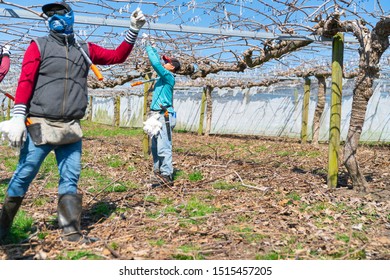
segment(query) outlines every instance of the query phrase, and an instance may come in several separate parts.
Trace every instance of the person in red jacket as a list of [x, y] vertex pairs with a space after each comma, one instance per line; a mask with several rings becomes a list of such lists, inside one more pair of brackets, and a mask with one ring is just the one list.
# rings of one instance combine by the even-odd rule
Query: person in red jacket
[[[58, 203], [57, 210], [59, 227], [63, 230], [62, 240], [77, 242], [89, 242], [90, 240], [82, 234], [80, 227], [82, 206], [82, 195], [76, 191], [81, 169], [82, 135], [80, 120], [84, 115], [88, 104], [87, 91], [87, 78], [90, 64], [83, 54], [83, 50], [94, 64], [105, 65], [123, 63], [133, 49], [138, 33], [146, 21], [142, 11], [138, 9], [133, 12], [130, 19], [130, 27], [123, 41], [116, 49], [112, 50], [101, 47], [93, 43], [77, 42], [73, 31], [74, 15], [70, 6], [63, 1], [42, 5], [42, 11], [47, 17], [48, 26], [50, 30], [48, 36], [40, 37], [33, 40], [26, 50], [22, 64], [21, 72], [15, 96], [15, 102], [12, 119], [2, 125], [3, 131], [7, 134], [10, 144], [15, 147], [21, 147], [19, 163], [9, 183], [0, 218], [0, 242], [5, 242], [15, 215], [19, 208], [30, 184], [37, 174], [43, 161], [50, 152], [54, 151], [60, 176], [58, 190]], [[26, 117], [31, 123], [26, 127]]]
[[10, 46], [8, 45], [4, 45], [6, 46], [2, 46], [0, 50], [0, 82], [2, 82], [2, 81], [7, 74], [10, 68]]

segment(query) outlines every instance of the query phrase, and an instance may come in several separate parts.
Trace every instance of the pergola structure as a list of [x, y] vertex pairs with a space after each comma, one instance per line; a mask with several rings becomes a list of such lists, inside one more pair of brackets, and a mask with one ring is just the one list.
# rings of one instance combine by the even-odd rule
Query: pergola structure
[[[126, 65], [120, 65], [101, 69], [105, 76], [112, 77], [124, 73], [128, 73], [145, 63], [146, 59], [142, 45], [151, 38], [162, 52], [173, 53], [189, 64], [202, 67], [203, 64], [215, 65], [217, 69], [213, 74], [224, 74], [227, 67], [217, 68], [221, 65], [238, 64], [242, 59], [242, 53], [251, 48], [255, 49], [252, 57], [261, 56], [264, 50], [284, 41], [307, 41], [312, 43], [299, 51], [268, 59], [265, 67], [260, 67], [264, 64], [253, 67], [247, 67], [241, 76], [265, 78], [296, 67], [309, 68], [315, 64], [330, 68], [331, 38], [315, 33], [314, 25], [318, 19], [324, 17], [337, 9], [345, 8], [345, 16], [361, 16], [371, 23], [386, 14], [386, 9], [378, 4], [387, 1], [372, 1], [378, 3], [372, 7], [364, 1], [289, 1], [285, 0], [239, 1], [136, 1], [108, 0], [106, 1], [66, 1], [74, 8], [76, 21], [75, 30], [80, 39], [92, 41], [112, 49], [121, 42], [124, 33], [128, 27], [130, 14], [137, 7], [143, 9], [147, 17], [147, 22], [138, 41], [139, 47], [134, 49], [133, 54]], [[20, 1], [0, 1], [1, 44], [11, 44], [13, 53], [13, 71], [16, 72], [24, 51], [32, 37], [44, 35], [48, 31], [41, 13], [41, 6], [48, 1], [37, 4]], [[346, 33], [345, 40], [347, 44], [345, 57], [346, 65], [351, 68], [356, 66], [356, 38]], [[389, 63], [384, 59], [384, 67]], [[9, 83], [16, 83], [15, 79]], [[232, 71], [237, 75], [237, 71]]]

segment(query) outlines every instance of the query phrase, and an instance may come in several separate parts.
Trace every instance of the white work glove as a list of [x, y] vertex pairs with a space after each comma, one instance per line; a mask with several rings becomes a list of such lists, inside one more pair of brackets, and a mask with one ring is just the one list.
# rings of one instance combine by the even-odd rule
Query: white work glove
[[141, 45], [143, 46], [147, 46], [149, 45], [155, 48], [156, 47], [156, 43], [154, 38], [152, 38], [154, 37], [145, 33], [142, 34]]
[[0, 131], [1, 137], [4, 141], [7, 137], [10, 143], [12, 147], [21, 147], [25, 141], [26, 139], [27, 134], [25, 122], [25, 117], [22, 115], [15, 115], [13, 118], [7, 121], [4, 121], [0, 123]]
[[139, 7], [131, 14], [130, 21], [130, 29], [138, 33], [139, 31], [145, 23], [146, 21], [145, 17]]
[[157, 119], [161, 116], [159, 114], [155, 114], [150, 117], [144, 122], [143, 121], [144, 126], [143, 128], [144, 132], [148, 134], [151, 137], [155, 136], [159, 133], [162, 128], [162, 123]]
[[10, 50], [10, 45], [5, 45], [5, 47], [4, 45], [2, 49], [3, 55], [8, 55], [9, 57], [11, 53]]

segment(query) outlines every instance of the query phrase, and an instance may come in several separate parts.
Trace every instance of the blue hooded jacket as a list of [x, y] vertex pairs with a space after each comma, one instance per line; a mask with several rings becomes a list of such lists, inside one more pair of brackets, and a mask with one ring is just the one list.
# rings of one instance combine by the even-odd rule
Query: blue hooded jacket
[[156, 49], [150, 46], [146, 46], [146, 51], [150, 61], [151, 65], [156, 72], [159, 78], [156, 82], [154, 87], [154, 91], [151, 104], [150, 109], [154, 111], [158, 111], [161, 110], [161, 106], [165, 106], [171, 114], [174, 112], [173, 105], [173, 91], [175, 83], [175, 78], [172, 72], [164, 68], [161, 62], [160, 57], [157, 52]]

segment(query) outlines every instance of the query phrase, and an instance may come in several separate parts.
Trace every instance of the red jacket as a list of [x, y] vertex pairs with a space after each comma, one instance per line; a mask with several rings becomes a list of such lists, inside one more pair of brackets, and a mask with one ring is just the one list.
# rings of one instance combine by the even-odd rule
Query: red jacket
[[[21, 72], [18, 85], [15, 96], [15, 104], [22, 104], [27, 105], [33, 95], [35, 83], [38, 73], [39, 67], [41, 62], [39, 49], [36, 43], [33, 40], [26, 51], [23, 59]], [[93, 63], [100, 65], [108, 65], [112, 64], [123, 63], [129, 55], [132, 50], [134, 45], [124, 41], [114, 50], [109, 50], [92, 43], [88, 43], [88, 48], [90, 57]]]
[[0, 73], [0, 82], [2, 81], [8, 72], [10, 67], [10, 59], [8, 55], [3, 55], [2, 60], [1, 58]]

